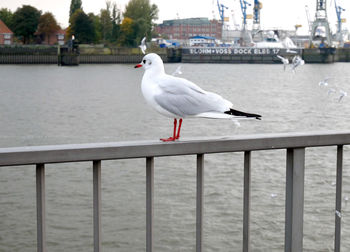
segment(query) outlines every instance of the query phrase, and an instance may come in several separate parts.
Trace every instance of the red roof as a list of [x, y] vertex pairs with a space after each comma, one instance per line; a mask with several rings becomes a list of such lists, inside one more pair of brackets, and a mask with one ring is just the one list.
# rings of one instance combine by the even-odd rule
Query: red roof
[[0, 22], [0, 34], [8, 33], [13, 34], [13, 33], [6, 25], [1, 19]]

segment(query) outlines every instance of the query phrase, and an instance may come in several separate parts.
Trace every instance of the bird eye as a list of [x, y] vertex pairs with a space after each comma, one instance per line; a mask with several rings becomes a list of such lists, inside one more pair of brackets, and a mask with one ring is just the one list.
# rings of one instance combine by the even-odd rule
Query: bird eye
[[143, 60], [144, 65], [146, 62], [146, 60]]

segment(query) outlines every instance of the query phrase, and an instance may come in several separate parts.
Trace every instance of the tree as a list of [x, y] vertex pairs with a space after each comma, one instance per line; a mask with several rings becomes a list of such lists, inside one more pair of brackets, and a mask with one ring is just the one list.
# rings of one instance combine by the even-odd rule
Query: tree
[[89, 12], [88, 15], [90, 19], [91, 21], [92, 19], [95, 34], [94, 43], [98, 43], [100, 42], [102, 38], [101, 31], [101, 27], [100, 18], [99, 16], [94, 14], [95, 13]]
[[69, 14], [69, 18], [71, 18], [75, 11], [79, 9], [82, 10], [82, 4], [81, 0], [71, 0], [70, 10]]
[[113, 23], [112, 25], [112, 20], [109, 9], [108, 8], [106, 9], [101, 9], [100, 16], [101, 31], [102, 35], [103, 42], [106, 42], [106, 40], [110, 40], [112, 33]]
[[0, 20], [2, 20], [8, 27], [9, 28], [12, 30], [13, 28], [13, 14], [10, 9], [5, 8], [1, 8], [0, 11]]
[[129, 18], [133, 21], [133, 25], [132, 29], [134, 34], [133, 35], [133, 46], [136, 46], [144, 36], [151, 38], [152, 30], [154, 25], [153, 21], [158, 19], [158, 7], [154, 4], [150, 4], [149, 0], [130, 0], [125, 9], [123, 16]]
[[71, 22], [70, 29], [69, 28], [70, 35], [74, 35], [76, 39], [77, 39], [79, 43], [91, 43], [95, 41], [95, 31], [94, 27], [93, 20], [80, 9], [77, 9], [73, 14], [71, 18]]
[[56, 20], [52, 14], [53, 13], [47, 12], [46, 11], [39, 19], [37, 34], [48, 38], [47, 39], [48, 43], [50, 43], [50, 35], [54, 34], [56, 32], [60, 29], [59, 25], [58, 25]]
[[122, 22], [120, 28], [120, 36], [118, 41], [120, 45], [129, 46], [134, 46], [134, 36], [133, 25], [133, 21], [131, 18], [125, 17]]
[[20, 36], [24, 44], [26, 44], [30, 42], [33, 37], [38, 25], [39, 19], [41, 15], [41, 11], [37, 10], [36, 8], [29, 5], [23, 5], [22, 8], [18, 8], [14, 14], [13, 15], [13, 32], [14, 32], [16, 36]]
[[118, 36], [119, 36], [120, 24], [120, 14], [119, 10], [118, 10], [115, 2], [106, 1], [106, 9], [101, 9], [100, 14], [100, 24], [101, 24], [100, 28], [103, 42], [114, 42], [116, 41]]

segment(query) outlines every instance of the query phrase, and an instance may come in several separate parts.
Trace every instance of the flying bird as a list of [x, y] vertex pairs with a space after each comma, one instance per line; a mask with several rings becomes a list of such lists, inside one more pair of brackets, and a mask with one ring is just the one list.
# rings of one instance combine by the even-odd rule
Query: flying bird
[[146, 43], [146, 38], [145, 36], [142, 40], [140, 45], [139, 46], [143, 54], [146, 54], [146, 48], [147, 50]]
[[288, 64], [289, 64], [289, 60], [288, 59], [283, 57], [279, 55], [276, 56], [282, 61], [280, 62], [282, 62], [284, 67], [284, 71], [285, 71]]
[[337, 91], [335, 90], [337, 89], [331, 88], [329, 88], [328, 92], [328, 96], [329, 96]]
[[[248, 113], [233, 109], [233, 104], [219, 95], [211, 92], [206, 91], [201, 88], [192, 82], [183, 78], [176, 77], [165, 73], [163, 62], [161, 58], [156, 53], [151, 53], [146, 55], [140, 63], [135, 66], [135, 68], [143, 68], [145, 72], [142, 79], [141, 88], [144, 97], [147, 103], [157, 111], [163, 115], [169, 117], [174, 118], [174, 126], [172, 136], [168, 138], [161, 138], [162, 141], [174, 141], [180, 138], [180, 132], [183, 118], [194, 117], [221, 119], [233, 119], [244, 118], [261, 119], [261, 115]], [[177, 119], [179, 119], [179, 124], [177, 129]]]
[[183, 66], [179, 65], [181, 66], [178, 66], [174, 72], [172, 74], [174, 77], [176, 74], [181, 75], [182, 74], [181, 67]]
[[347, 95], [347, 92], [346, 92], [342, 90], [338, 91], [340, 92], [340, 95], [338, 99], [338, 103], [339, 101], [340, 103], [343, 98], [344, 97], [348, 96]]
[[292, 62], [292, 70], [295, 74], [295, 70], [297, 67], [305, 64], [305, 61], [298, 55], [297, 55], [293, 57]]
[[332, 78], [333, 77], [328, 77], [324, 79], [319, 82], [318, 84], [320, 87], [325, 86], [323, 87], [328, 86], [329, 82], [328, 84], [328, 80]]
[[288, 53], [297, 54], [298, 52], [294, 50], [287, 49], [286, 52]]

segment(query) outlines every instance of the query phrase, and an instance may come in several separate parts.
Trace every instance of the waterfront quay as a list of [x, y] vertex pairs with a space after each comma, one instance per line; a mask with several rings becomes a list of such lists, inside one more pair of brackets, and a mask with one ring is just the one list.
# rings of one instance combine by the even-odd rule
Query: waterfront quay
[[[300, 48], [291, 50], [278, 48], [247, 48], [243, 47], [239, 48], [217, 47], [186, 47], [182, 48], [152, 48], [147, 51], [159, 54], [165, 63], [231, 63], [276, 64], [281, 63], [277, 55], [285, 57], [291, 60], [296, 54], [301, 55], [306, 63], [323, 63], [346, 62], [350, 62], [350, 48], [344, 48], [302, 49]], [[79, 53], [73, 52], [69, 52], [63, 48], [51, 46], [4, 46], [0, 48], [0, 64], [49, 64], [68, 65], [91, 64], [126, 63], [139, 63], [144, 56], [141, 52], [139, 48], [110, 48], [98, 46], [79, 46]]]
[[205, 221], [204, 217], [205, 201], [204, 194], [205, 188], [205, 158], [206, 154], [240, 152], [244, 154], [244, 160], [240, 168], [244, 170], [243, 185], [243, 219], [242, 248], [234, 248], [234, 251], [251, 251], [250, 225], [252, 221], [250, 213], [251, 206], [252, 172], [254, 165], [251, 160], [252, 153], [263, 150], [285, 150], [286, 159], [285, 198], [285, 227], [284, 252], [303, 252], [304, 195], [305, 150], [311, 148], [333, 146], [337, 147], [336, 158], [336, 164], [333, 168], [336, 173], [336, 181], [334, 225], [334, 251], [339, 252], [341, 244], [342, 181], [343, 177], [343, 147], [350, 144], [350, 132], [336, 132], [289, 133], [248, 135], [225, 138], [190, 139], [171, 143], [164, 143], [157, 141], [125, 142], [86, 144], [0, 148], [0, 166], [36, 166], [36, 198], [37, 220], [37, 252], [47, 251], [46, 236], [46, 208], [45, 199], [46, 191], [45, 168], [47, 164], [56, 163], [90, 162], [92, 169], [93, 206], [91, 210], [93, 218], [93, 246], [95, 252], [102, 251], [102, 202], [101, 197], [102, 193], [101, 172], [103, 168], [102, 161], [111, 160], [140, 158], [145, 160], [145, 178], [146, 192], [145, 203], [146, 207], [145, 216], [146, 221], [145, 236], [146, 244], [144, 249], [148, 252], [154, 251], [154, 245], [155, 214], [154, 210], [155, 180], [155, 159], [162, 157], [190, 155], [196, 156], [196, 183], [196, 202], [195, 227], [196, 233], [194, 243], [196, 252], [205, 251], [204, 240]]

